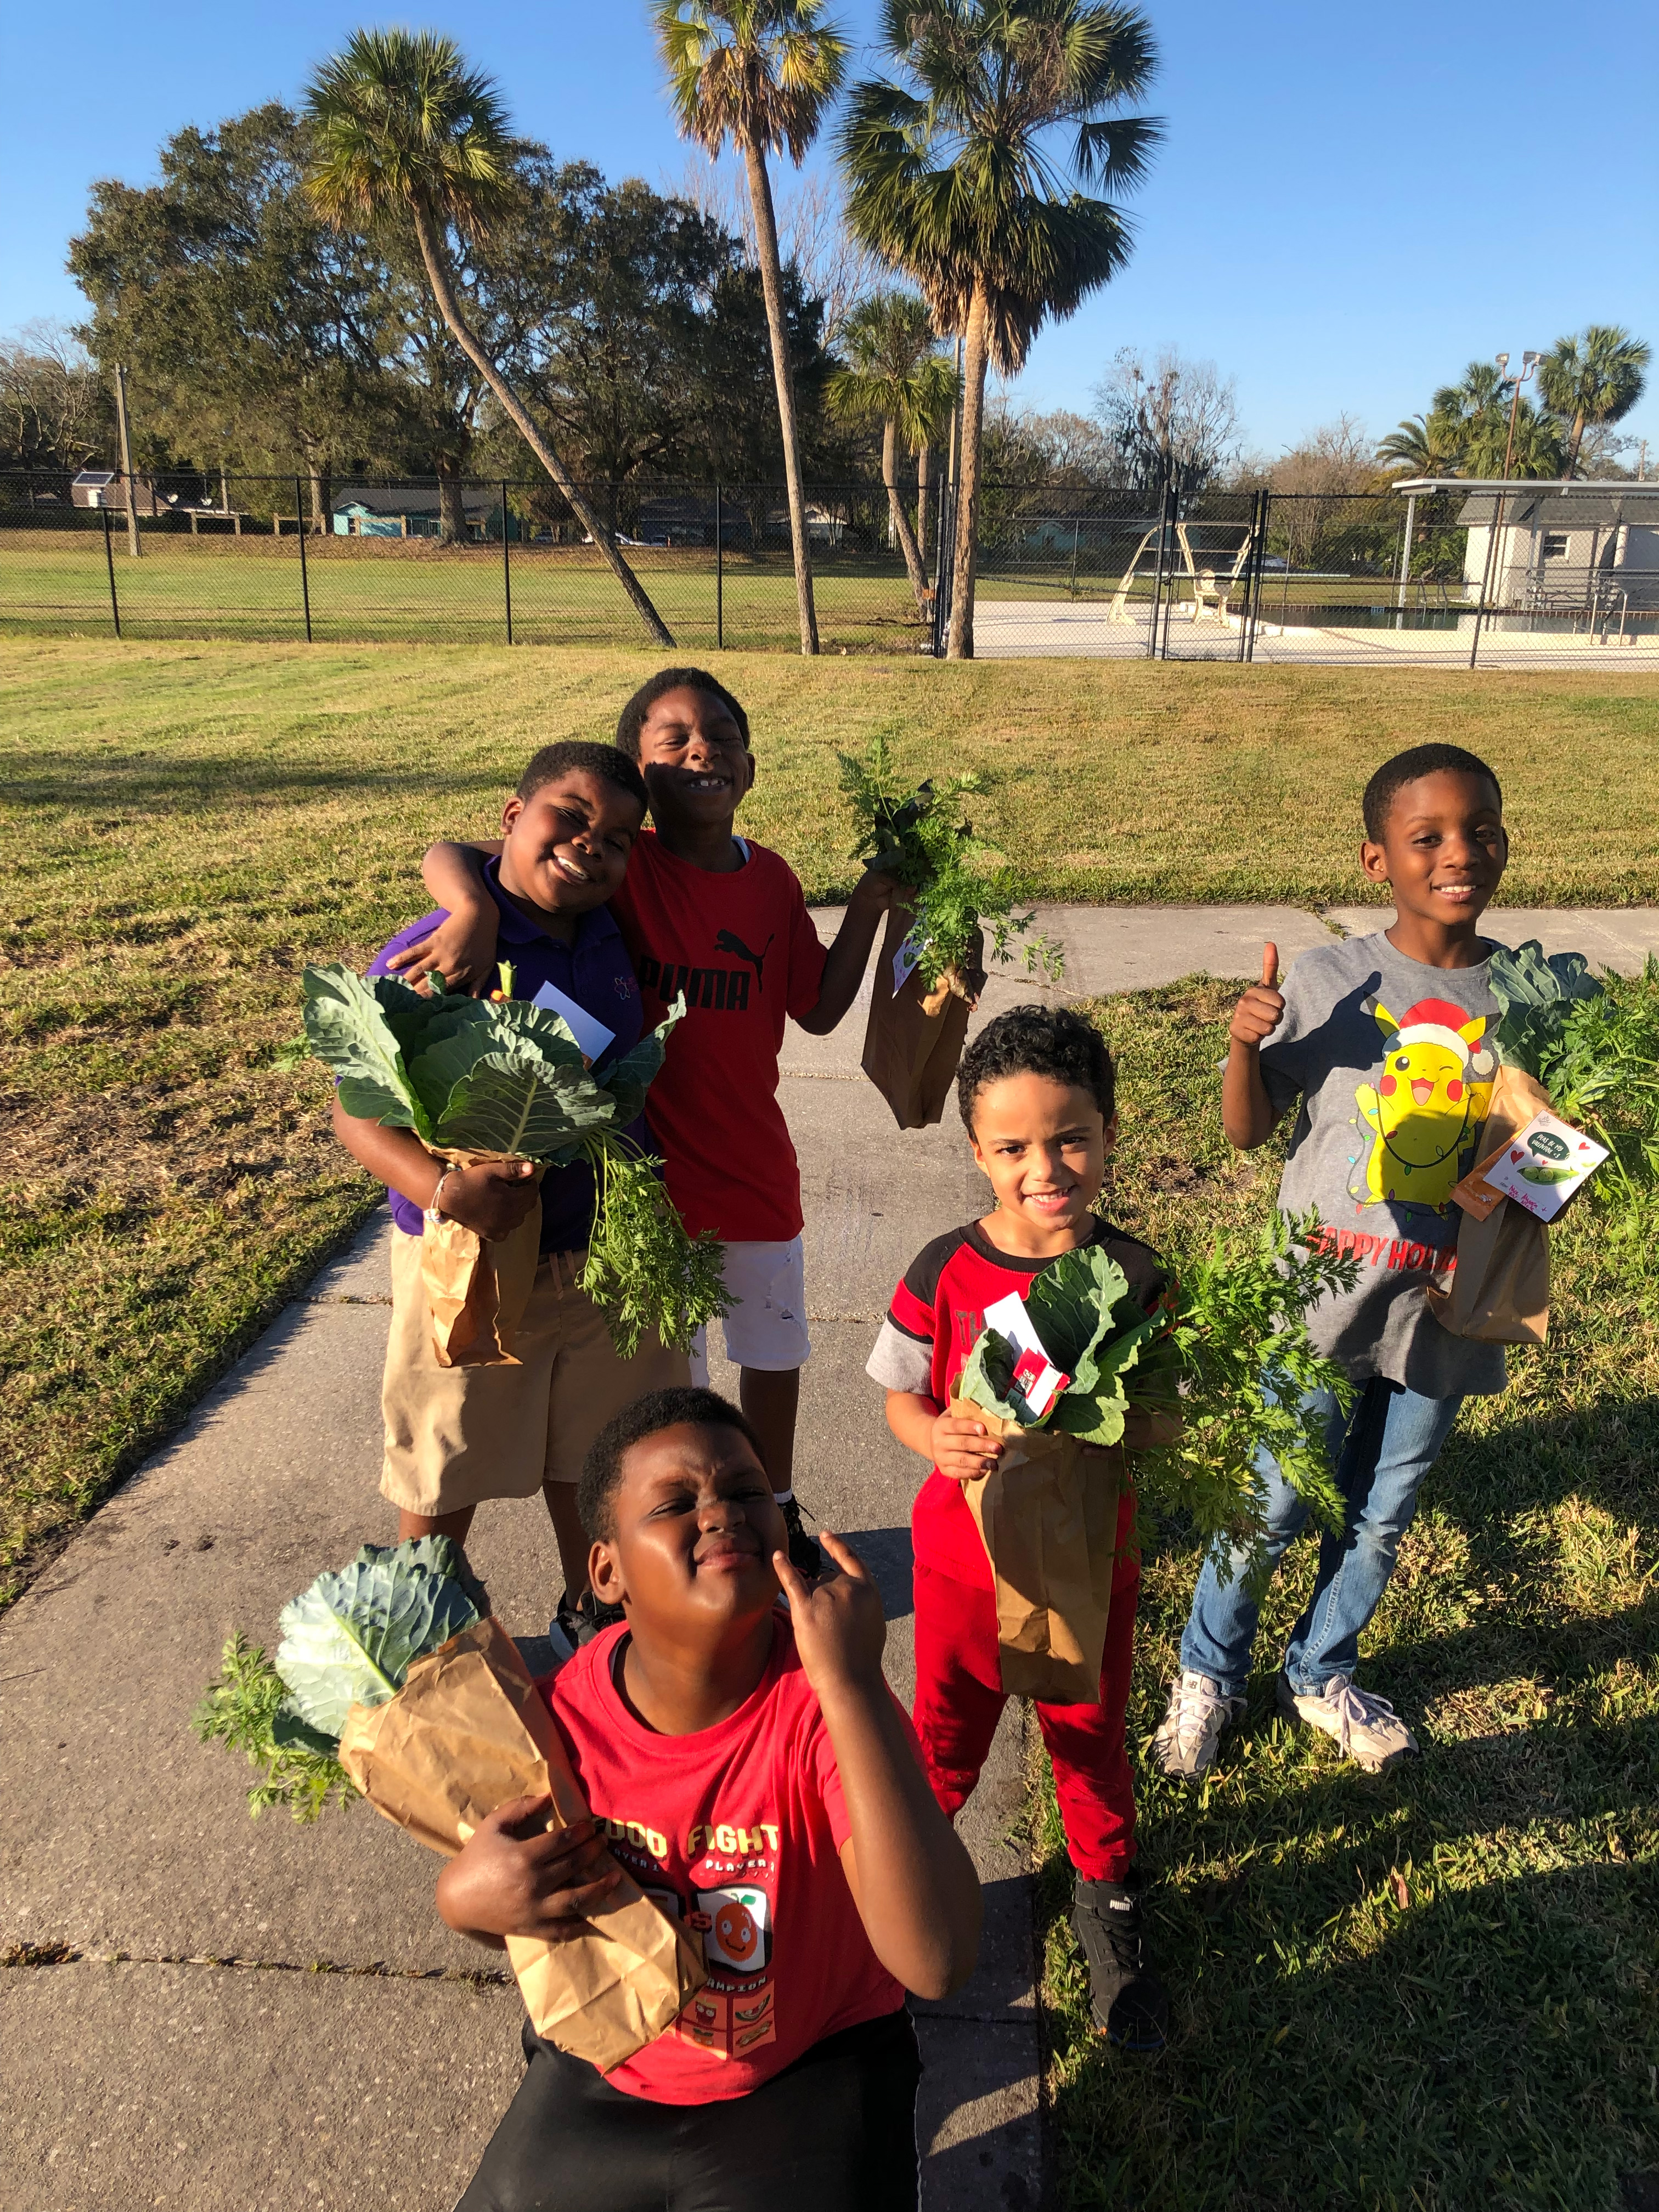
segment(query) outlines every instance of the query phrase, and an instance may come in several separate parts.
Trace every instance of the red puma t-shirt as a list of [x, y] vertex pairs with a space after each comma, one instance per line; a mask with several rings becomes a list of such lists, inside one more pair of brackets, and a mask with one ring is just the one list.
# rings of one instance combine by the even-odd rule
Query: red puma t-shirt
[[787, 1242], [803, 1230], [799, 1166], [778, 1097], [778, 1060], [787, 1016], [799, 1018], [818, 1003], [825, 956], [795, 874], [778, 854], [750, 842], [742, 867], [718, 873], [679, 860], [647, 830], [634, 846], [624, 882], [611, 902], [640, 981], [647, 1028], [659, 1024], [682, 991], [688, 1007], [648, 1095], [647, 1116], [665, 1157], [667, 1188], [690, 1235], [708, 1230], [731, 1242]]
[[605, 2077], [613, 2087], [653, 2102], [690, 2106], [738, 2097], [755, 2089], [826, 2036], [899, 2009], [904, 1991], [874, 1956], [838, 1856], [851, 1829], [829, 1731], [799, 1661], [787, 1614], [778, 1609], [769, 1665], [752, 1694], [726, 1722], [684, 1737], [656, 1734], [633, 1715], [617, 1690], [612, 1668], [627, 1626], [599, 1635], [541, 1687], [592, 1810], [607, 1832], [612, 1853], [661, 1907], [701, 1936], [708, 1978], [673, 2027]]

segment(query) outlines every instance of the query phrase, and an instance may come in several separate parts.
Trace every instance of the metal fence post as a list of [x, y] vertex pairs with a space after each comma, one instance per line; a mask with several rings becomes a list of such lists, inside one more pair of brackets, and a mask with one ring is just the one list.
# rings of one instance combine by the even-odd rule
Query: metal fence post
[[716, 649], [723, 649], [723, 558], [722, 494], [720, 482], [716, 479], [714, 486], [714, 545], [716, 559]]
[[1167, 515], [1167, 483], [1160, 485], [1158, 526], [1156, 549], [1147, 657], [1158, 657], [1159, 618]]
[[514, 641], [509, 547], [509, 516], [507, 481], [503, 480], [501, 484], [502, 524], [503, 580], [507, 644], [511, 647]]
[[1080, 518], [1074, 518], [1073, 543], [1072, 552], [1070, 578], [1070, 596], [1073, 600], [1077, 595], [1077, 580], [1079, 545], [1080, 532]]
[[1261, 595], [1264, 583], [1272, 496], [1270, 490], [1263, 487], [1260, 493], [1260, 528], [1259, 548], [1249, 611], [1247, 661], [1253, 663], [1259, 628]]
[[1261, 495], [1260, 489], [1253, 493], [1240, 605], [1238, 660], [1242, 665], [1245, 661], [1249, 625], [1249, 613], [1259, 546], [1257, 535]]
[[296, 517], [306, 642], [313, 642], [312, 618], [308, 587], [308, 573], [306, 546], [306, 531], [300, 478], [297, 474], [294, 479], [296, 504]]
[[112, 556], [110, 511], [106, 506], [101, 510], [107, 574], [114, 635], [118, 641], [121, 635], [118, 594]]

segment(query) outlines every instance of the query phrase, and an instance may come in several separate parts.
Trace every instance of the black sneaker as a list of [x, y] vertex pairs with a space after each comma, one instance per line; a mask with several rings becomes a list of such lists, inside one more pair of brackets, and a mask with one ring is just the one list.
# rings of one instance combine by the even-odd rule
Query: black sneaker
[[1125, 1882], [1076, 1881], [1071, 1926], [1088, 1962], [1094, 2024], [1113, 2045], [1133, 2053], [1149, 2054], [1162, 2051], [1167, 2040], [1169, 2002], [1166, 1991], [1152, 1972], [1140, 1905], [1139, 1881], [1133, 1869]]
[[626, 1620], [623, 1607], [599, 1603], [591, 1588], [585, 1590], [574, 1607], [571, 1607], [568, 1590], [561, 1595], [553, 1625], [568, 1640], [574, 1650], [592, 1640], [599, 1633]]
[[781, 1508], [787, 1534], [787, 1553], [792, 1565], [803, 1577], [816, 1577], [823, 1571], [823, 1559], [818, 1545], [804, 1529], [799, 1502], [792, 1497]]

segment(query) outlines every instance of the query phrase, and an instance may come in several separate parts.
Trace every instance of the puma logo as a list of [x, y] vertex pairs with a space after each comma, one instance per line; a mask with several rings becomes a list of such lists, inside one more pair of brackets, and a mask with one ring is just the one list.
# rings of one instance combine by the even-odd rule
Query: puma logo
[[737, 956], [750, 963], [754, 969], [757, 989], [763, 990], [763, 963], [776, 933], [769, 936], [766, 945], [758, 954], [753, 951], [732, 932], [723, 928], [716, 933], [715, 942], [716, 949]]

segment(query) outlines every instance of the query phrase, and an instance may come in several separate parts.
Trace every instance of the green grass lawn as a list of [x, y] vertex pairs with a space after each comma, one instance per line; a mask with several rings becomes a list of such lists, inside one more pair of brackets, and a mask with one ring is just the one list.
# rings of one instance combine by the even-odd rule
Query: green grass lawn
[[[143, 558], [131, 561], [118, 526], [112, 566], [123, 636], [131, 640], [230, 638], [250, 641], [304, 641], [307, 593], [314, 641], [505, 643], [508, 577], [515, 643], [624, 647], [643, 641], [643, 630], [617, 581], [594, 550], [510, 547], [506, 574], [500, 544], [440, 549], [435, 544], [329, 537], [308, 540], [303, 581], [298, 537], [235, 538], [161, 531], [146, 534]], [[101, 532], [7, 532], [0, 534], [0, 637], [112, 635], [110, 575]], [[917, 651], [927, 638], [902, 571], [823, 553], [817, 557], [816, 598], [823, 649]], [[799, 641], [795, 585], [788, 559], [728, 556], [719, 586], [720, 635], [729, 650], [787, 649]], [[713, 553], [629, 548], [628, 557], [682, 648], [714, 650], [717, 635], [717, 582]]]
[[[1175, 2002], [1171, 2046], [1152, 2063], [1112, 2056], [1089, 2031], [1085, 1974], [1065, 1923], [1071, 1881], [1045, 1771], [1038, 1778], [1037, 1829], [1051, 2099], [1065, 2205], [1164, 2212], [1276, 2212], [1326, 2205], [1371, 2212], [1640, 2212], [1659, 2200], [1659, 1288], [1651, 1258], [1658, 1205], [1626, 1238], [1603, 1216], [1576, 1208], [1557, 1231], [1550, 1344], [1510, 1356], [1510, 1389], [1467, 1407], [1402, 1546], [1395, 1580], [1362, 1648], [1362, 1679], [1408, 1717], [1425, 1756], [1392, 1776], [1368, 1777], [1273, 1716], [1271, 1675], [1313, 1580], [1315, 1544], [1294, 1547], [1264, 1614], [1249, 1720], [1198, 1792], [1162, 1782], [1145, 1754], [1173, 1674], [1198, 1560], [1173, 1529], [1148, 1554], [1130, 1722], [1158, 1959]], [[1114, 1215], [1164, 1249], [1266, 1213], [1277, 1182], [1278, 1154], [1231, 1155], [1219, 1134], [1215, 1073], [1232, 991], [1201, 981], [1100, 1006], [1119, 1064], [1123, 1130], [1114, 1168]]]

